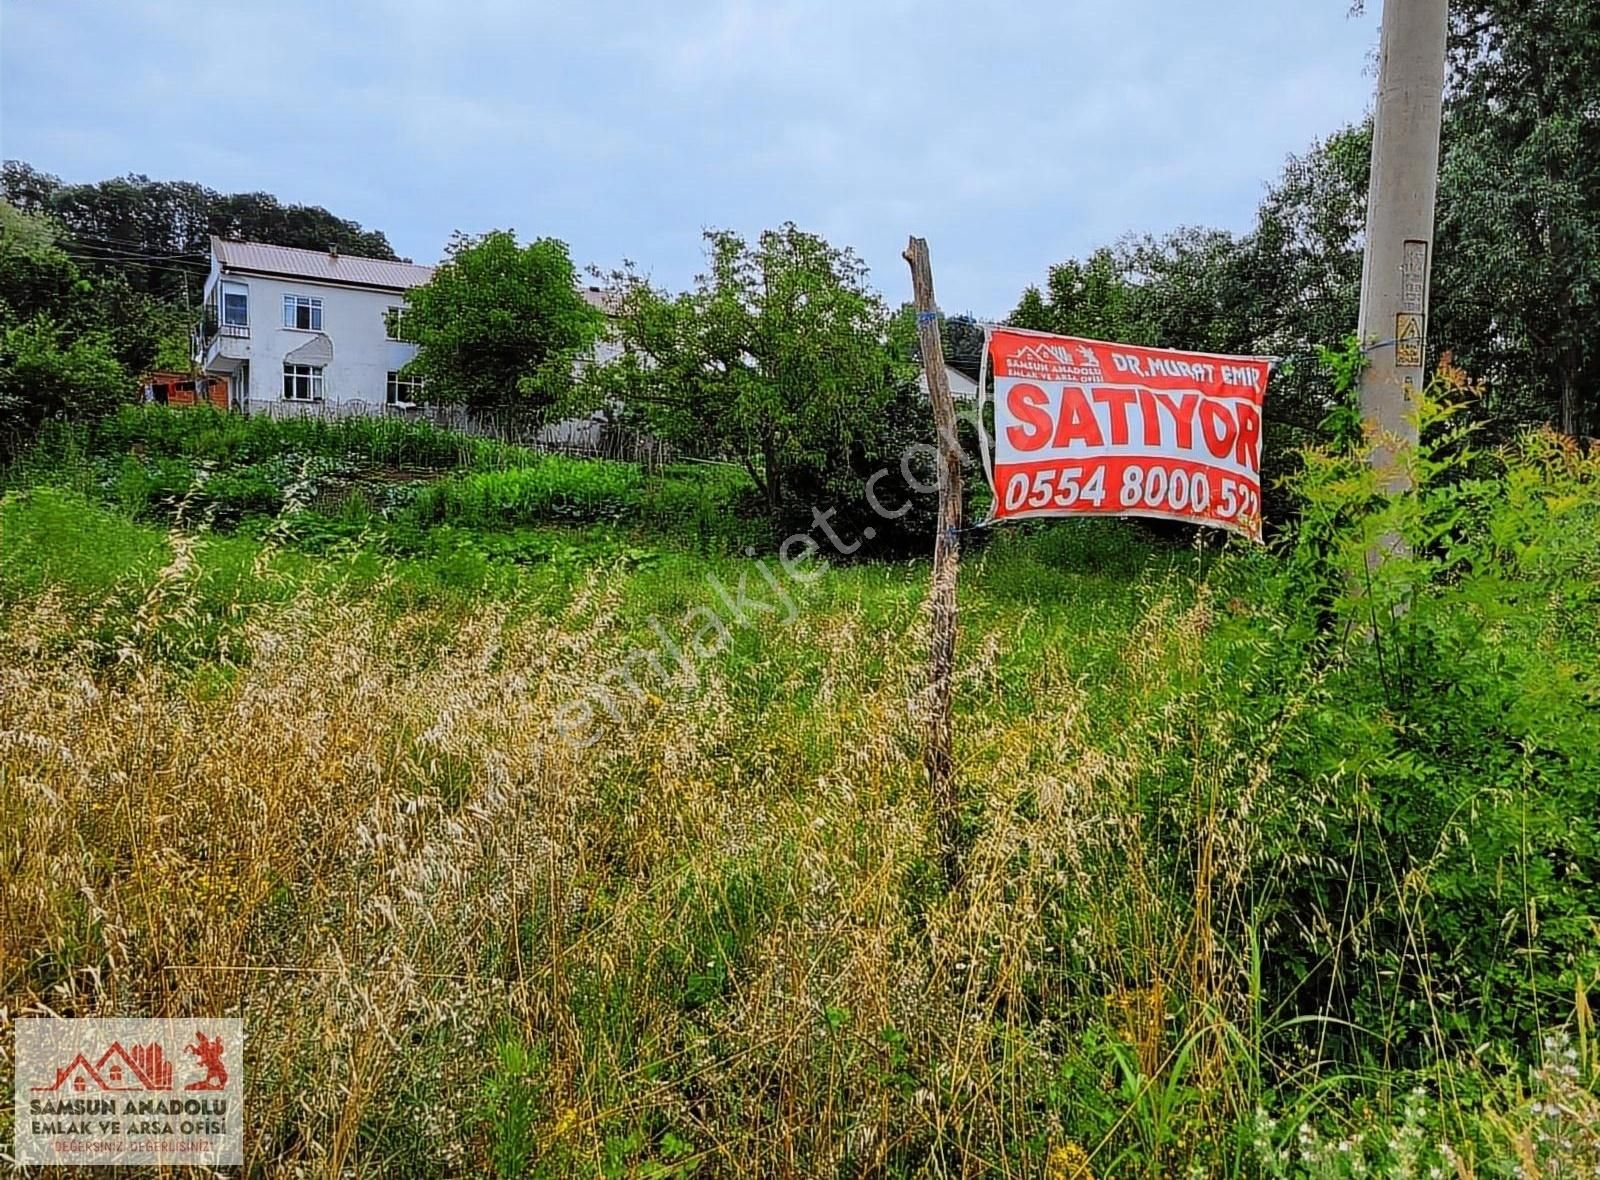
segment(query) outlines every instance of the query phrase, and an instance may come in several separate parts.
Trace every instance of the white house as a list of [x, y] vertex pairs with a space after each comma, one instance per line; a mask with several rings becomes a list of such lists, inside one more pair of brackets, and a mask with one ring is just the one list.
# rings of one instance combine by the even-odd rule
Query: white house
[[297, 412], [312, 407], [338, 413], [372, 413], [421, 401], [421, 383], [401, 378], [398, 371], [416, 354], [416, 346], [395, 339], [391, 327], [405, 308], [407, 291], [430, 280], [432, 267], [264, 244], [211, 238], [211, 268], [205, 286], [206, 321], [197, 340], [198, 360], [204, 372], [228, 379], [230, 406], [251, 413]]
[[[948, 387], [952, 396], [952, 400], [958, 402], [975, 401], [977, 397], [977, 383], [973, 378], [945, 363], [945, 373]], [[917, 380], [920, 391], [925, 398], [929, 396], [929, 389], [926, 375], [919, 366]]]
[[[406, 307], [406, 291], [431, 279], [432, 267], [327, 252], [211, 238], [211, 268], [203, 291], [207, 317], [196, 342], [201, 369], [228, 381], [230, 407], [249, 413], [372, 413], [417, 409], [424, 401], [422, 381], [400, 377], [400, 369], [416, 355], [417, 346], [395, 339], [391, 329]], [[602, 414], [550, 424], [542, 432], [548, 442], [575, 445], [593, 444], [603, 430]], [[579, 287], [579, 295], [592, 306], [610, 315], [610, 302], [598, 286]], [[622, 350], [607, 335], [596, 342], [592, 364], [613, 360]], [[439, 412], [446, 421], [460, 425], [468, 415]]]

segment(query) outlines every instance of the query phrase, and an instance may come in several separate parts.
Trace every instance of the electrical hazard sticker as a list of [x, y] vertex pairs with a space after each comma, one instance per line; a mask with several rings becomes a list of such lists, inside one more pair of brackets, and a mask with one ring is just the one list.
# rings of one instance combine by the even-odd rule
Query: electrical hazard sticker
[[1399, 368], [1422, 368], [1424, 361], [1422, 315], [1410, 312], [1400, 312], [1396, 316], [1395, 355], [1395, 365]]

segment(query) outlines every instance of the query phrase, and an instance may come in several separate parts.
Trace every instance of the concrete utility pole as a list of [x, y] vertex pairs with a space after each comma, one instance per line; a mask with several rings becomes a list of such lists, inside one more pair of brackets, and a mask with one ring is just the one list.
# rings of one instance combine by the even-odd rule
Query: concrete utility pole
[[[1417, 431], [1405, 418], [1412, 408], [1412, 391], [1423, 386], [1429, 281], [1432, 259], [1447, 32], [1447, 0], [1383, 0], [1380, 58], [1358, 333], [1370, 361], [1360, 384], [1363, 416], [1384, 434], [1414, 443]], [[1394, 469], [1391, 449], [1381, 446], [1372, 461], [1388, 474], [1385, 484], [1391, 492], [1408, 486], [1408, 476]]]

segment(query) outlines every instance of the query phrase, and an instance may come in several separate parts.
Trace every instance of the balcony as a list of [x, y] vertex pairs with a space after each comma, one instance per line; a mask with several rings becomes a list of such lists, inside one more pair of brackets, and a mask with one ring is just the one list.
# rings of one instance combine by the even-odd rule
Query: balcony
[[203, 368], [232, 369], [233, 365], [218, 362], [236, 361], [248, 356], [250, 331], [247, 324], [223, 324], [218, 322], [214, 307], [207, 306], [194, 334], [194, 355]]

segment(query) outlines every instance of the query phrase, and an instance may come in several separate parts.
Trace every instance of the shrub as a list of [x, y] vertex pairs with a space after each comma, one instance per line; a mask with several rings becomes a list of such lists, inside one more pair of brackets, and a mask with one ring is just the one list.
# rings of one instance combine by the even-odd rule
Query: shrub
[[55, 322], [40, 316], [28, 322], [5, 330], [0, 339], [0, 454], [12, 448], [51, 418], [87, 419], [108, 413], [132, 388], [104, 333], [81, 333], [68, 341]]
[[205, 481], [196, 498], [203, 504], [207, 522], [218, 527], [234, 526], [248, 518], [276, 516], [285, 503], [284, 486], [277, 472], [256, 467], [217, 473]]
[[[1470, 1047], [1488, 1039], [1527, 1043], [1562, 1014], [1600, 972], [1600, 675], [1600, 457], [1549, 431], [1530, 433], [1500, 452], [1478, 453], [1463, 422], [1476, 390], [1446, 366], [1419, 410], [1423, 443], [1405, 456], [1416, 492], [1386, 497], [1368, 461], [1372, 440], [1342, 451], [1312, 451], [1295, 485], [1304, 513], [1282, 582], [1286, 613], [1324, 671], [1329, 705], [1310, 714], [1303, 736], [1285, 749], [1285, 770], [1304, 784], [1303, 799], [1316, 808], [1316, 839], [1302, 853], [1327, 868], [1296, 873], [1275, 909], [1295, 969], [1279, 1001], [1294, 1008], [1332, 994], [1343, 1014], [1393, 1044]], [[1358, 952], [1338, 951], [1339, 931], [1359, 922]]]
[[695, 464], [677, 467], [647, 478], [637, 523], [646, 531], [691, 541], [703, 552], [769, 546], [773, 539], [770, 523], [765, 518], [758, 493], [746, 474], [731, 466]]
[[405, 513], [420, 523], [441, 523], [486, 528], [501, 528], [544, 521], [590, 522], [613, 521], [637, 512], [643, 501], [643, 479], [637, 468], [627, 464], [546, 456], [528, 466], [462, 475], [422, 488]]
[[182, 459], [160, 458], [145, 460], [133, 455], [127, 455], [102, 478], [102, 487], [108, 498], [134, 517], [141, 519], [171, 519], [195, 485], [196, 471], [192, 464]]
[[296, 415], [282, 418], [236, 415], [208, 406], [184, 407], [128, 406], [87, 433], [84, 445], [96, 453], [113, 454], [134, 450], [167, 457], [182, 457], [230, 463], [253, 463], [291, 454], [356, 460], [372, 464], [445, 468], [490, 463], [529, 452], [438, 428], [424, 421], [385, 417]]

